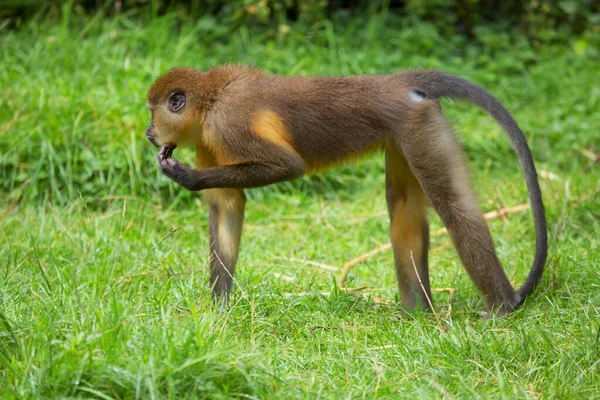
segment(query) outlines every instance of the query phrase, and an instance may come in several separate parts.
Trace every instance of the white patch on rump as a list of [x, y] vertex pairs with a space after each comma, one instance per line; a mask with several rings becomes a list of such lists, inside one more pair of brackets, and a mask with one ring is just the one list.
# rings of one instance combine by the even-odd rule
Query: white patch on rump
[[423, 102], [425, 98], [419, 94], [412, 90], [408, 92], [408, 96], [411, 101], [418, 103]]

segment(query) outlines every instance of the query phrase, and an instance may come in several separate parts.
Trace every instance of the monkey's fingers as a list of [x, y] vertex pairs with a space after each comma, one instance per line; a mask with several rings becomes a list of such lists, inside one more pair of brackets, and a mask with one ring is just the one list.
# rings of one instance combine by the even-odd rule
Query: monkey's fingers
[[159, 153], [160, 157], [163, 159], [171, 158], [174, 150], [177, 146], [174, 144], [165, 144], [161, 149]]
[[166, 156], [167, 152], [167, 146], [163, 146], [157, 155], [158, 155], [159, 160], [167, 158]]

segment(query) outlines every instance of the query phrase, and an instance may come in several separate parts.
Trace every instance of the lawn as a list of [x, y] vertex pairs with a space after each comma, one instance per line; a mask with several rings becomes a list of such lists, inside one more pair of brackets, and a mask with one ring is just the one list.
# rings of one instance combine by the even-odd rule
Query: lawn
[[[506, 45], [470, 44], [459, 37], [444, 38], [426, 25], [400, 30], [383, 14], [341, 25], [326, 23], [308, 31], [293, 27], [276, 32], [243, 26], [232, 33], [209, 18], [183, 23], [175, 14], [142, 18], [65, 16], [55, 23], [39, 18], [0, 33], [0, 398], [86, 397], [107, 399], [210, 398], [437, 398], [441, 397], [548, 398], [600, 398], [600, 195], [600, 90], [598, 49], [583, 39], [532, 47], [499, 32]], [[340, 75], [389, 72], [412, 67], [442, 68], [483, 85], [503, 101], [525, 132], [537, 164], [549, 222], [550, 254], [542, 283], [521, 309], [502, 319], [482, 319], [483, 304], [444, 232], [432, 237], [430, 260], [435, 313], [405, 312], [399, 306], [391, 251], [381, 251], [350, 269], [345, 286], [359, 291], [339, 290], [336, 282], [347, 262], [388, 242], [383, 157], [380, 153], [351, 165], [272, 187], [248, 190], [247, 216], [231, 307], [220, 310], [213, 307], [208, 286], [207, 207], [199, 194], [186, 192], [160, 175], [152, 147], [142, 135], [151, 117], [144, 106], [147, 89], [158, 75], [179, 64], [201, 68], [239, 60], [284, 75]], [[447, 101], [443, 103], [471, 161], [473, 181], [484, 213], [528, 203], [525, 185], [509, 141], [493, 120], [472, 106]], [[532, 214], [527, 210], [489, 220], [501, 261], [515, 286], [523, 282], [532, 262], [534, 239]], [[192, 152], [178, 149], [175, 157], [191, 164]], [[443, 227], [432, 211], [432, 232]]]

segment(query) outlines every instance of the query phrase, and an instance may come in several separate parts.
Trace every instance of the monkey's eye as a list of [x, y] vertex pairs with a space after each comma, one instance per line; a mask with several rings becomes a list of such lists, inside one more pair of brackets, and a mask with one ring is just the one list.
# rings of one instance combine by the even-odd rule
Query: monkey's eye
[[169, 96], [168, 103], [168, 107], [171, 112], [176, 112], [180, 110], [185, 106], [186, 102], [186, 97], [184, 93], [182, 92], [174, 92]]

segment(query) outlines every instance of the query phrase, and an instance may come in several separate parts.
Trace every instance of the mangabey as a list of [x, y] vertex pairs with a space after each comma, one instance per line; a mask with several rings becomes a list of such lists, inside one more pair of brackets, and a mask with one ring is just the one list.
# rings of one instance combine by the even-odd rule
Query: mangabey
[[[381, 149], [385, 150], [387, 203], [391, 221], [390, 232], [400, 293], [405, 307], [412, 310], [415, 306], [429, 307], [426, 295], [431, 298], [428, 267], [429, 235], [426, 208], [431, 205], [440, 216], [470, 277], [481, 292], [488, 310], [504, 315], [519, 306], [540, 280], [547, 255], [547, 237], [544, 207], [532, 155], [522, 132], [510, 114], [497, 99], [477, 85], [447, 73], [431, 70], [410, 70], [389, 75], [338, 77], [280, 77], [255, 69], [236, 66], [223, 66], [204, 72], [186, 68], [173, 69], [157, 79], [148, 94], [148, 106], [152, 112], [152, 121], [145, 134], [155, 146], [164, 146], [157, 156], [159, 167], [165, 175], [192, 192], [202, 190], [209, 205], [210, 233], [210, 281], [215, 299], [227, 302], [237, 259], [245, 207], [244, 189], [295, 179], [313, 171]], [[440, 97], [464, 100], [474, 103], [491, 115], [507, 133], [523, 168], [535, 221], [536, 247], [533, 266], [525, 283], [517, 292], [513, 289], [496, 254], [491, 235], [470, 187], [463, 152], [440, 108]], [[171, 157], [175, 146], [195, 147], [197, 169], [188, 168]], [[412, 251], [417, 274], [410, 256]]]

